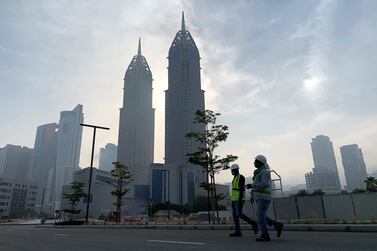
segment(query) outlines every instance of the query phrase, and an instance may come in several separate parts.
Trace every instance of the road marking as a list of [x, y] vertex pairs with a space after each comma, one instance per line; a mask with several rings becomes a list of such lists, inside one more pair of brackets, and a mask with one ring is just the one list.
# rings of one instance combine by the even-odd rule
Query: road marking
[[184, 244], [197, 245], [205, 245], [206, 243], [195, 242], [191, 242], [177, 241], [160, 240], [159, 240], [148, 240], [148, 242], [152, 242], [165, 243], [180, 244]]
[[55, 236], [68, 237], [69, 235], [64, 234], [54, 233]]

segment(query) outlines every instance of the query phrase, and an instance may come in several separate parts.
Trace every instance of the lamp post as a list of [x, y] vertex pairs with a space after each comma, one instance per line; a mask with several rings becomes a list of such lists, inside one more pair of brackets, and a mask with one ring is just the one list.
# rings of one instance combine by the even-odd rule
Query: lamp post
[[50, 190], [47, 188], [43, 188], [43, 191], [41, 204], [40, 213], [39, 214], [42, 219], [42, 217], [44, 203], [45, 194], [46, 190]]
[[91, 189], [92, 177], [93, 163], [94, 153], [95, 143], [96, 131], [97, 129], [110, 130], [110, 128], [103, 127], [94, 125], [84, 124], [80, 123], [81, 126], [90, 127], [94, 129], [93, 132], [92, 150], [91, 155], [90, 173], [89, 177], [88, 194], [86, 210], [86, 215], [85, 219], [86, 223], [88, 223], [89, 211], [89, 205], [91, 198]]

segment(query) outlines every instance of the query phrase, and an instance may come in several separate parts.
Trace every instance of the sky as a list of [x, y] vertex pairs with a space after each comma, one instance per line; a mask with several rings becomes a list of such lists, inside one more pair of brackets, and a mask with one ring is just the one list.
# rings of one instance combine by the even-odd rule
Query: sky
[[[101, 1], [91, 0], [43, 1], [1, 0], [0, 7], [0, 147], [11, 144], [33, 147], [37, 125], [58, 122], [60, 111], [71, 110], [78, 104], [84, 104], [85, 123], [110, 127], [111, 131], [98, 131], [96, 142], [96, 165], [100, 148], [107, 143], [117, 143], [119, 116], [119, 109], [122, 105], [124, 72], [136, 52], [139, 36], [142, 42], [142, 53], [146, 58], [153, 74], [153, 105], [156, 110], [155, 133], [155, 162], [164, 162], [164, 92], [167, 88], [167, 54], [175, 34], [180, 28], [181, 11], [185, 11], [186, 29], [190, 31], [200, 51], [202, 72], [202, 87], [205, 91], [206, 107], [222, 114], [217, 122], [229, 126], [230, 133], [227, 141], [220, 146], [218, 153], [237, 155], [242, 175], [251, 176], [253, 157], [261, 153], [267, 156], [270, 166], [280, 174], [284, 185], [305, 184], [304, 174], [314, 168], [310, 146], [311, 139], [320, 134], [329, 136], [333, 143], [342, 184], [345, 185], [339, 146], [356, 143], [362, 148], [368, 171], [377, 170], [377, 73], [376, 69], [377, 61], [377, 1], [371, 0], [350, 1], [313, 0], [213, 1], [203, 0], [185, 1], [177, 0], [165, 1], [147, 0], [133, 1], [117, 0]], [[80, 163], [81, 167], [89, 166], [90, 160], [92, 131], [84, 128]], [[224, 171], [216, 177], [219, 182], [231, 182], [229, 171]]]

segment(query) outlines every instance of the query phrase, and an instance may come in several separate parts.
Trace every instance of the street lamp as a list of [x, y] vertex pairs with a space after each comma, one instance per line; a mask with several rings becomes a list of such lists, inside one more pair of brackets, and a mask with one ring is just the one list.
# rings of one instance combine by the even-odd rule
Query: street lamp
[[83, 126], [94, 128], [93, 133], [92, 149], [91, 158], [89, 181], [88, 190], [88, 195], [86, 211], [86, 223], [88, 223], [89, 211], [89, 205], [91, 197], [91, 192], [92, 174], [93, 165], [94, 151], [95, 145], [96, 129], [110, 130], [110, 128], [103, 127], [94, 125], [84, 124], [81, 123], [80, 125]]

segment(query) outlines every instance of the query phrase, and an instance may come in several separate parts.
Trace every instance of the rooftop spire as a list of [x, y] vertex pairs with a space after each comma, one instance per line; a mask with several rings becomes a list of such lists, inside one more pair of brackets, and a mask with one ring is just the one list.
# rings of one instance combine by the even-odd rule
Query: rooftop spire
[[182, 11], [182, 19], [181, 30], [184, 31], [185, 29], [185, 24], [184, 15], [184, 11]]
[[138, 52], [137, 55], [140, 56], [141, 56], [141, 39], [139, 38], [138, 48]]

